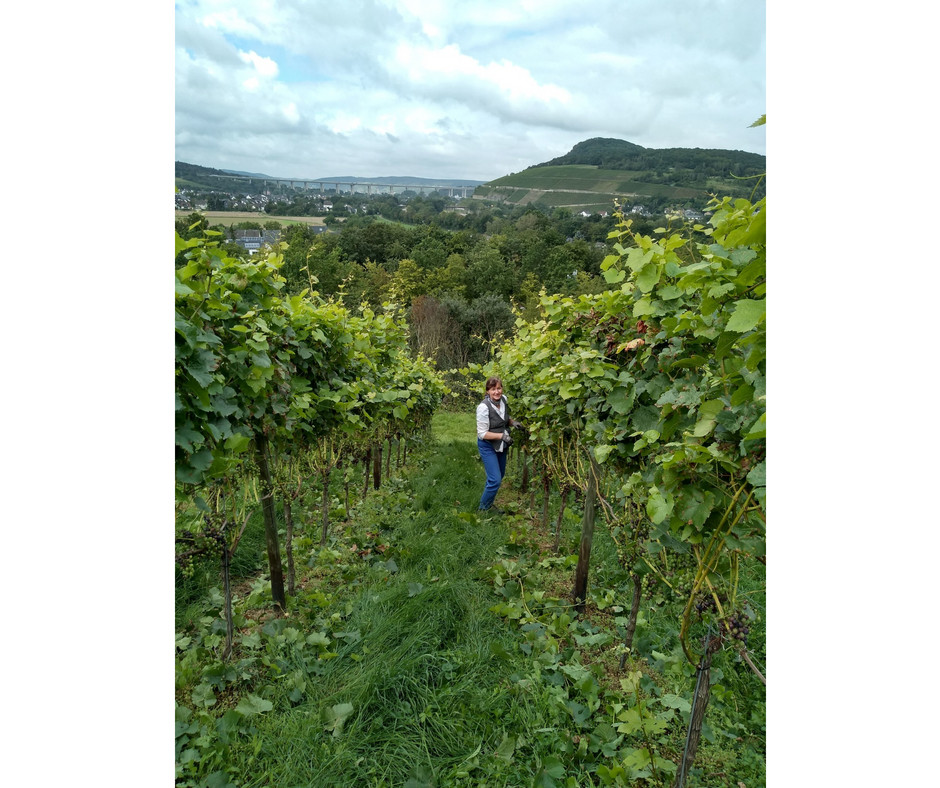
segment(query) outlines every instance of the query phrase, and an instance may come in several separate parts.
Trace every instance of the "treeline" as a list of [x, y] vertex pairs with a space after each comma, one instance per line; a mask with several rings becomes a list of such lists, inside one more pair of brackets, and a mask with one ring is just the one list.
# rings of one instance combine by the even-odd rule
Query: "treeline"
[[175, 178], [188, 182], [194, 186], [219, 191], [237, 191], [242, 192], [246, 190], [246, 181], [222, 170], [176, 161], [175, 166]]
[[671, 168], [701, 172], [708, 176], [722, 178], [732, 174], [739, 177], [757, 176], [766, 172], [766, 157], [760, 154], [742, 151], [718, 149], [678, 148], [650, 149], [620, 139], [606, 138], [592, 138], [575, 145], [568, 154], [535, 166], [549, 166], [583, 164], [593, 165], [609, 169], [636, 170], [667, 170]]
[[[569, 209], [555, 209], [551, 214], [491, 205], [462, 217], [455, 214], [440, 215], [468, 221], [469, 227], [451, 229], [436, 221], [418, 225], [394, 223], [375, 216], [354, 216], [335, 226], [336, 232], [318, 233], [304, 224], [280, 228], [275, 221], [248, 222], [228, 228], [211, 226], [199, 213], [177, 220], [177, 230], [184, 239], [201, 236], [207, 229], [222, 233], [223, 240], [238, 226], [281, 230], [284, 263], [280, 270], [287, 292], [298, 294], [306, 288], [339, 301], [351, 309], [379, 309], [384, 302], [394, 302], [405, 308], [413, 350], [436, 362], [438, 368], [447, 369], [489, 361], [495, 344], [513, 334], [516, 317], [515, 310], [530, 318], [538, 313], [539, 291], [569, 295], [597, 293], [609, 288], [601, 273], [601, 262], [610, 251], [606, 238], [614, 226], [612, 217], [575, 217]], [[434, 197], [414, 199], [407, 204], [410, 213], [434, 201]], [[248, 254], [230, 241], [223, 246], [226, 254], [248, 258]], [[388, 207], [397, 199], [390, 195]]]

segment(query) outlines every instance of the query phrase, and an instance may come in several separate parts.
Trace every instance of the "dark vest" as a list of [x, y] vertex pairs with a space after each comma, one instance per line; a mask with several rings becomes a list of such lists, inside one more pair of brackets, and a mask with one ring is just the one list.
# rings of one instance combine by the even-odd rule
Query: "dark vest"
[[[505, 416], [500, 418], [497, 408], [487, 396], [483, 401], [487, 406], [487, 411], [489, 415], [489, 432], [503, 432], [508, 425], [510, 417], [508, 401], [504, 397], [502, 398]], [[487, 441], [496, 450], [499, 446], [502, 439], [496, 439]]]

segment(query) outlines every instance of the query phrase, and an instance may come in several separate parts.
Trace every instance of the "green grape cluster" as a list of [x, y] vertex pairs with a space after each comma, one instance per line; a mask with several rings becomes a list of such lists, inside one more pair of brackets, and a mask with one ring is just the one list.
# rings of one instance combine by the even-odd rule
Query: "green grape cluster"
[[695, 573], [691, 568], [684, 568], [674, 571], [671, 575], [670, 582], [672, 586], [674, 594], [681, 599], [687, 599], [692, 593], [694, 585]]
[[647, 600], [652, 601], [655, 597], [657, 592], [657, 588], [659, 584], [658, 578], [653, 573], [649, 573], [642, 576], [642, 594]]
[[697, 565], [694, 555], [690, 552], [676, 552], [670, 553], [669, 560], [670, 567], [673, 571], [688, 570], [695, 569]]
[[176, 559], [177, 565], [182, 576], [186, 578], [192, 578], [194, 571], [194, 563], [192, 555], [181, 556], [177, 555]]
[[226, 548], [226, 539], [223, 516], [214, 513], [205, 515], [203, 528], [197, 532], [185, 529], [178, 533], [176, 540], [178, 544], [185, 545], [190, 548], [176, 554], [176, 564], [184, 577], [191, 577], [194, 570], [194, 559], [198, 555], [214, 552]]

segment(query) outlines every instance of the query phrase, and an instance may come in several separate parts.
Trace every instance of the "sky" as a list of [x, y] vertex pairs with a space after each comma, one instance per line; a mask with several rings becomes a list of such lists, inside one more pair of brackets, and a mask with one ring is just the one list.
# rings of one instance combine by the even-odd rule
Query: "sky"
[[594, 0], [588, 3], [565, 0], [344, 0], [178, 0], [175, 7], [175, 157], [186, 163], [286, 177], [405, 176], [491, 180], [565, 154], [577, 143], [593, 137], [619, 138], [649, 148], [688, 147], [732, 149], [766, 153], [765, 128], [750, 125], [766, 112], [766, 17], [762, 0]]

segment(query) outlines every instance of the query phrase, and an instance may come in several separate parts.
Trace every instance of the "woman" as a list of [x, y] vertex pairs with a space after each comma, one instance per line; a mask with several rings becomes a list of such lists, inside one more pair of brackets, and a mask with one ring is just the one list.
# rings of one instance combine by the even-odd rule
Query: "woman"
[[[479, 505], [479, 510], [490, 510], [500, 486], [505, 472], [506, 460], [506, 450], [511, 440], [508, 427], [521, 427], [520, 423], [510, 418], [508, 403], [503, 395], [502, 380], [491, 376], [485, 383], [485, 397], [476, 410], [478, 448], [486, 473], [486, 483]], [[493, 508], [494, 513], [502, 514], [501, 510]]]

